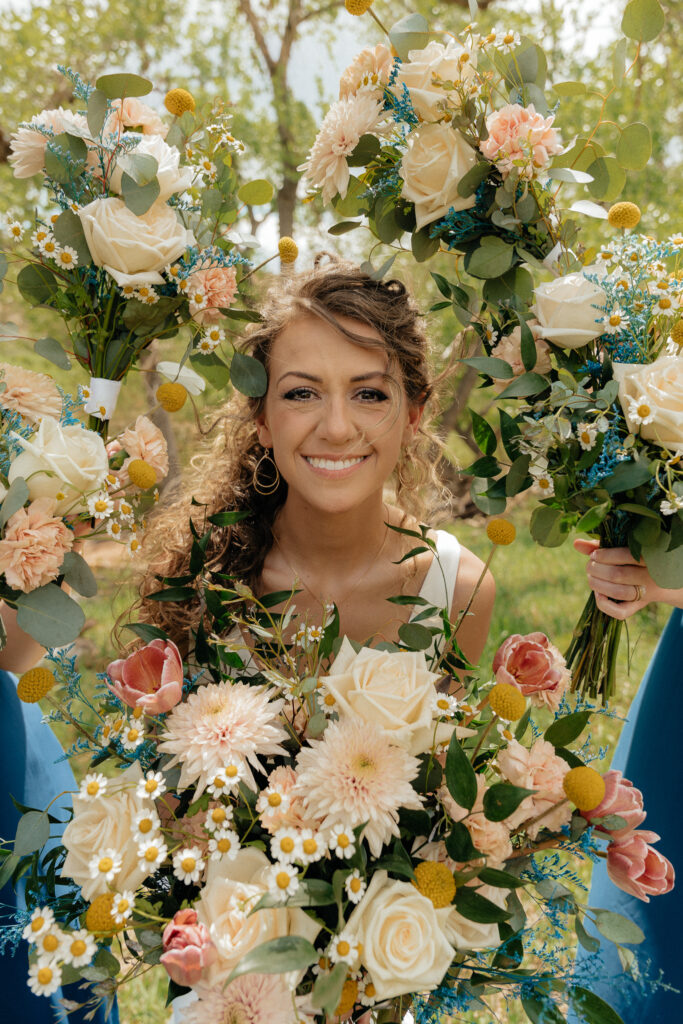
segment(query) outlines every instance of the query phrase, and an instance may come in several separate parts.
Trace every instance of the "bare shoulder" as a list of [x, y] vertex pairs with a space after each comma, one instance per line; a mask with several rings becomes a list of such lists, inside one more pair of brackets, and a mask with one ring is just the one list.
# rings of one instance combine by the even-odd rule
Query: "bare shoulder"
[[451, 613], [451, 620], [456, 623], [466, 608], [467, 612], [458, 630], [458, 641], [463, 651], [473, 663], [477, 663], [483, 651], [489, 631], [496, 590], [494, 578], [489, 569], [484, 573], [485, 566], [483, 561], [468, 549], [462, 547]]

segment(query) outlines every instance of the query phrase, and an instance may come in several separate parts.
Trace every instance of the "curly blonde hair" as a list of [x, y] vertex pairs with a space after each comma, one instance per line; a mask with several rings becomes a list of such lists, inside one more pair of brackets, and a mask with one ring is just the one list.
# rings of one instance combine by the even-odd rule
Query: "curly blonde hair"
[[[228, 400], [217, 422], [221, 430], [208, 451], [193, 458], [182, 498], [159, 512], [150, 525], [148, 568], [139, 586], [140, 599], [134, 606], [141, 618], [162, 628], [184, 648], [202, 613], [198, 601], [175, 604], [150, 600], [149, 595], [162, 588], [160, 578], [182, 577], [188, 570], [192, 540], [189, 519], [193, 515], [198, 529], [203, 526], [199, 520], [224, 510], [247, 512], [247, 516], [234, 525], [214, 529], [205, 564], [255, 587], [273, 540], [273, 523], [287, 496], [287, 487], [258, 439], [255, 419], [263, 409], [264, 398], [248, 398], [236, 393]], [[356, 345], [385, 348], [411, 404], [425, 405], [435, 392], [429, 366], [429, 341], [417, 305], [399, 280], [378, 281], [352, 263], [323, 252], [316, 258], [313, 270], [280, 280], [269, 292], [262, 310], [262, 320], [247, 334], [243, 350], [268, 367], [273, 340], [295, 319], [311, 313], [323, 319]], [[442, 444], [423, 419], [412, 445], [404, 451], [395, 471], [396, 499], [401, 508], [419, 518], [424, 515], [423, 491], [431, 484], [432, 495], [445, 493], [437, 475], [435, 454]], [[381, 341], [354, 333], [336, 319], [341, 316], [369, 325], [381, 335]]]

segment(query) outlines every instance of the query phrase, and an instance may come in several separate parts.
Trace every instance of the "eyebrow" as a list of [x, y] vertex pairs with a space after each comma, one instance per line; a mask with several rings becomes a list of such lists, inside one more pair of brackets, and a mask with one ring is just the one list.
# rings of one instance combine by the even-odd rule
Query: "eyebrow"
[[[323, 383], [322, 378], [300, 371], [288, 371], [279, 378], [277, 382], [278, 386], [287, 376], [294, 376], [317, 383]], [[385, 379], [387, 375], [381, 371], [374, 371], [364, 374], [355, 376], [351, 378], [351, 382], [362, 382], [377, 378]]]

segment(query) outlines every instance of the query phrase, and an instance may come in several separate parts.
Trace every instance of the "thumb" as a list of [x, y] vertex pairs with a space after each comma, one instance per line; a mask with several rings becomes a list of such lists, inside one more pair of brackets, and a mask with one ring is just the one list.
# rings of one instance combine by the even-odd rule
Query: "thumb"
[[573, 545], [576, 551], [584, 555], [590, 555], [600, 547], [600, 541], [596, 540], [584, 538], [578, 538], [573, 541]]

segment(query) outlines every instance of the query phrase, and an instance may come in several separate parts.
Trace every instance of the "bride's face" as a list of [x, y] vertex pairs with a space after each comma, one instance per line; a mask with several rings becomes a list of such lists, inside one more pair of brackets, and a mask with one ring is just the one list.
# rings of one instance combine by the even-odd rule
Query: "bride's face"
[[[391, 366], [385, 348], [356, 346], [323, 320], [304, 314], [276, 336], [269, 359], [269, 384], [262, 413], [256, 418], [261, 445], [270, 449], [278, 470], [289, 486], [289, 497], [297, 496], [311, 507], [331, 512], [342, 512], [356, 508], [379, 494], [396, 465], [402, 446], [410, 441], [418, 426], [423, 407], [409, 404], [403, 384]], [[368, 325], [340, 315], [339, 322], [353, 332], [381, 342], [380, 334]]]

